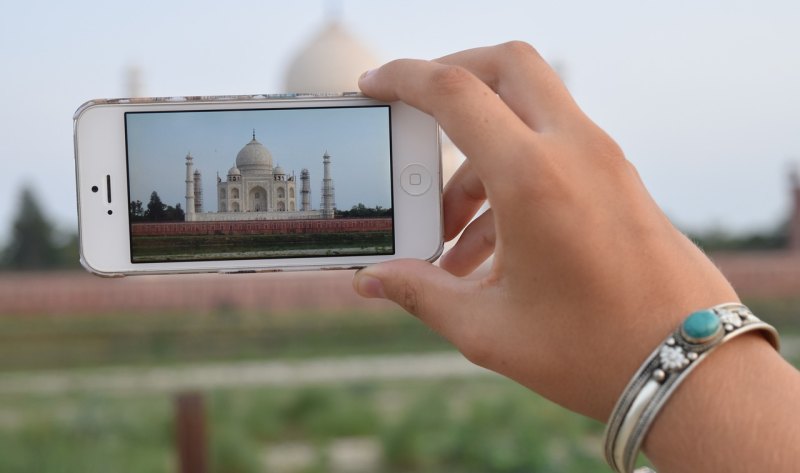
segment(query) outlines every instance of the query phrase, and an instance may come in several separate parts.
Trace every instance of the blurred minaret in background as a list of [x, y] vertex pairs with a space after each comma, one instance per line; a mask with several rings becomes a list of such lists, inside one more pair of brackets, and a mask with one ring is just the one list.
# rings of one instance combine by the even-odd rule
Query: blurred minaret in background
[[142, 78], [142, 70], [136, 65], [130, 65], [125, 72], [126, 80], [127, 97], [142, 97], [144, 94], [144, 90]]
[[791, 188], [791, 212], [788, 224], [788, 245], [789, 251], [796, 252], [800, 252], [800, 174], [798, 171], [797, 166], [793, 166], [789, 173], [789, 177]]

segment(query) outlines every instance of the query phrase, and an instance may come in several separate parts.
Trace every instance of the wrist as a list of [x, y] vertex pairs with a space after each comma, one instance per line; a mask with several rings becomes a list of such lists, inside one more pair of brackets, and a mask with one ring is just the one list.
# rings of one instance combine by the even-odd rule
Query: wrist
[[[677, 238], [663, 248], [658, 258], [661, 268], [651, 280], [647, 275], [640, 283], [641, 296], [625, 309], [627, 326], [621, 342], [619, 336], [614, 337], [614, 346], [605, 349], [611, 350], [615, 359], [605, 370], [608, 384], [607, 397], [599, 408], [599, 419], [604, 422], [608, 419], [615, 404], [632, 377], [656, 347], [683, 322], [688, 314], [726, 302], [739, 302], [738, 296], [724, 277], [708, 258], [686, 238], [676, 233]], [[695, 268], [688, 278], [685, 271], [687, 267]]]
[[615, 406], [606, 429], [605, 440], [605, 457], [615, 471], [628, 472], [633, 470], [636, 457], [651, 426], [673, 394], [698, 366], [718, 348], [738, 337], [758, 330], [768, 338], [775, 350], [779, 347], [778, 335], [774, 328], [758, 319], [748, 308], [738, 303], [725, 303], [709, 308], [693, 312], [652, 352], [627, 385]]
[[789, 471], [788, 456], [793, 455], [792, 464], [796, 464], [798, 454], [795, 447], [800, 440], [797, 415], [786, 417], [786, 406], [799, 404], [795, 393], [800, 392], [800, 383], [797, 372], [757, 333], [749, 333], [722, 345], [689, 376], [664, 407], [645, 440], [643, 449], [660, 472], [685, 471], [765, 471], [776, 472]]

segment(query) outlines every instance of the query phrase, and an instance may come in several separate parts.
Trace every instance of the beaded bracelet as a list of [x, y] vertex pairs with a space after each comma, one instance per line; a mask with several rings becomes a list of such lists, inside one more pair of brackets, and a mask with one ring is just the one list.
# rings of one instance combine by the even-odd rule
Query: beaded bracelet
[[741, 334], [756, 330], [762, 331], [774, 348], [779, 349], [778, 333], [772, 326], [760, 320], [744, 305], [737, 303], [726, 303], [690, 314], [675, 332], [656, 348], [637, 372], [626, 387], [613, 410], [605, 432], [605, 458], [614, 471], [624, 473], [631, 472], [642, 443], [651, 425], [672, 393], [692, 370], [712, 351], [721, 344]]

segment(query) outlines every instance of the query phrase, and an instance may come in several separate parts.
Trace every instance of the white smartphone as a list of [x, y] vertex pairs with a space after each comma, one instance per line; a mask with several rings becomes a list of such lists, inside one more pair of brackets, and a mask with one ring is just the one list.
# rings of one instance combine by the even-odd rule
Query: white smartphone
[[434, 118], [402, 103], [384, 103], [355, 94], [328, 96], [290, 94], [272, 95], [95, 100], [84, 104], [74, 114], [74, 131], [81, 262], [88, 271], [104, 276], [164, 273], [265, 271], [356, 268], [395, 258], [437, 259], [443, 249], [440, 132]]

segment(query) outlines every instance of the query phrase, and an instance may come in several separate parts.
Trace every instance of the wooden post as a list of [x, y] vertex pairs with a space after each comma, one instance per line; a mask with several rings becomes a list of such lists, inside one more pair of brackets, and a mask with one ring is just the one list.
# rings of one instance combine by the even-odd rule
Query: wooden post
[[179, 473], [208, 473], [208, 447], [204, 400], [201, 394], [196, 392], [187, 392], [176, 395], [175, 400], [175, 421], [176, 445], [178, 456]]

